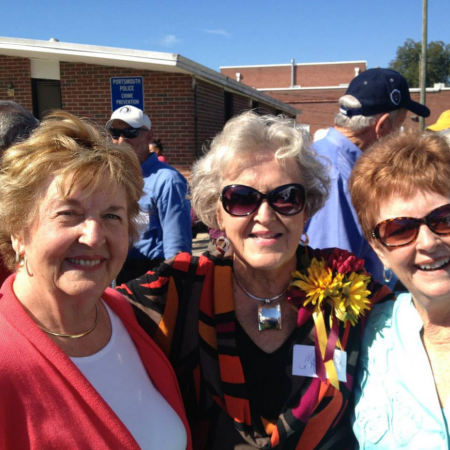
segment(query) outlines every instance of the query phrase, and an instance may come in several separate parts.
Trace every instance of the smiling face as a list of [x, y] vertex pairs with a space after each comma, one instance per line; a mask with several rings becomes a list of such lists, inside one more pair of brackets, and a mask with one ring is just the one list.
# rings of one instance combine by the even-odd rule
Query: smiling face
[[59, 188], [60, 179], [52, 177], [49, 181], [34, 219], [29, 228], [13, 239], [14, 248], [19, 251], [20, 255], [26, 257], [26, 264], [18, 269], [14, 287], [18, 296], [30, 296], [48, 293], [55, 298], [72, 297], [89, 298], [93, 296], [98, 298], [119, 272], [127, 254], [129, 242], [126, 190], [118, 185], [115, 190], [108, 186], [85, 195], [85, 193], [75, 188], [67, 198], [63, 197]]
[[[248, 216], [238, 217], [232, 216], [226, 212], [220, 203], [217, 216], [220, 227], [226, 234], [232, 245], [235, 264], [239, 264], [256, 271], [269, 271], [273, 273], [279, 271], [294, 270], [296, 263], [295, 256], [306, 218], [304, 211], [292, 216], [284, 216], [274, 211], [265, 199], [256, 211]], [[292, 183], [302, 184], [302, 179], [297, 163], [293, 161], [288, 161], [285, 168], [273, 158], [273, 151], [267, 151], [263, 158], [257, 160], [239, 161], [227, 169], [222, 187], [229, 185], [238, 184], [249, 186], [265, 194], [279, 186]]]
[[[376, 240], [371, 242], [374, 249], [386, 267], [393, 270], [404, 285], [411, 293], [419, 312], [442, 311], [449, 311], [450, 307], [450, 235], [444, 236], [433, 233], [426, 225], [422, 224], [416, 240], [409, 245], [387, 248]], [[450, 203], [449, 197], [434, 193], [429, 192], [425, 193], [416, 193], [413, 197], [405, 198], [393, 196], [382, 203], [377, 222], [394, 217], [411, 217], [420, 218], [424, 217], [433, 210], [443, 205]]]

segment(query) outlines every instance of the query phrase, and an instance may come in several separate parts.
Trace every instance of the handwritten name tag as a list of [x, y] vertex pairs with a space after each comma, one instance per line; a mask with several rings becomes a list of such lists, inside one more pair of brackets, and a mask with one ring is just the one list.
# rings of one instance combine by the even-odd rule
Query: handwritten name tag
[[[295, 345], [293, 351], [293, 358], [292, 371], [293, 375], [312, 377], [317, 377], [316, 371], [315, 350], [314, 346], [300, 345]], [[347, 382], [346, 373], [347, 356], [346, 352], [335, 348], [333, 360], [339, 380], [343, 382]]]

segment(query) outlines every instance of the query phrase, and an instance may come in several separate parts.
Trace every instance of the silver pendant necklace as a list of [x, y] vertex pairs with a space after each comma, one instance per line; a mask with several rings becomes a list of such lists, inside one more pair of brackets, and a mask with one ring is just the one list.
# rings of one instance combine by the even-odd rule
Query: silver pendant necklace
[[273, 306], [272, 303], [280, 299], [286, 294], [288, 287], [287, 287], [280, 293], [272, 297], [265, 298], [257, 296], [251, 293], [244, 287], [236, 276], [234, 277], [239, 287], [247, 296], [256, 301], [263, 302], [263, 305], [258, 305], [258, 330], [262, 331], [270, 329], [276, 329], [281, 330], [281, 307], [280, 302]]

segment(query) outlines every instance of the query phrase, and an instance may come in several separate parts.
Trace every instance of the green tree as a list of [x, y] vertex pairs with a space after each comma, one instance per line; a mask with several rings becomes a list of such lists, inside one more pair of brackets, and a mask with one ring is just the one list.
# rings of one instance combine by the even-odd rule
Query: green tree
[[[450, 44], [446, 44], [442, 41], [433, 41], [428, 43], [427, 52], [427, 78], [426, 82], [427, 86], [432, 86], [436, 83], [441, 83], [450, 84]], [[416, 42], [411, 39], [407, 39], [403, 45], [397, 48], [396, 58], [390, 62], [389, 67], [401, 73], [407, 80], [410, 87], [419, 87], [419, 64], [421, 53], [421, 42]]]

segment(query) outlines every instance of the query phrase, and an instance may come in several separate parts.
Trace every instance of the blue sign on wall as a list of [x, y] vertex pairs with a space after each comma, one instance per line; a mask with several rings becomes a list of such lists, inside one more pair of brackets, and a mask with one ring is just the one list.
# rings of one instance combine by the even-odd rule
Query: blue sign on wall
[[132, 105], [144, 111], [143, 92], [143, 81], [142, 77], [115, 77], [110, 79], [111, 85], [111, 91], [112, 111], [113, 111], [122, 106], [127, 105]]

